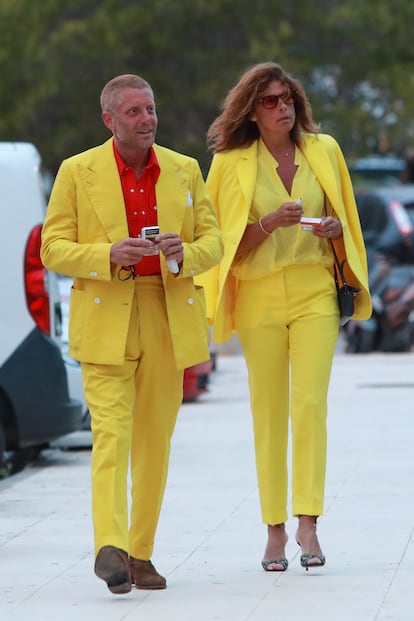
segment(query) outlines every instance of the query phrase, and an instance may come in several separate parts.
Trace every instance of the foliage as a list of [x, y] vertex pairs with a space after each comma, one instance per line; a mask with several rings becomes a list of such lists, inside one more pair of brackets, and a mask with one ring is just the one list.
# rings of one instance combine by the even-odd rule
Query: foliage
[[266, 60], [276, 60], [301, 79], [311, 99], [316, 120], [321, 122], [322, 129], [335, 135], [350, 158], [373, 149], [391, 149], [399, 153], [414, 142], [414, 55], [412, 43], [412, 25], [414, 21], [414, 3], [410, 0], [309, 0], [293, 0], [289, 3], [278, 0], [162, 0], [66, 0], [0, 0], [0, 97], [1, 103], [0, 140], [28, 140], [37, 145], [47, 166], [54, 172], [63, 158], [102, 141], [109, 135], [100, 119], [99, 94], [104, 84], [116, 74], [130, 72], [142, 74], [154, 87], [159, 115], [158, 142], [196, 156], [206, 172], [210, 158], [205, 145], [206, 130], [217, 114], [227, 92], [248, 66]]

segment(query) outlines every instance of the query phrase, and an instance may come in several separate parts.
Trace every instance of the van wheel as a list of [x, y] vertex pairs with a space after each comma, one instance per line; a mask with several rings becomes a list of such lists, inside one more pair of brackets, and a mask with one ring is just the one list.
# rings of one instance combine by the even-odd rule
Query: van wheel
[[5, 478], [11, 473], [11, 467], [10, 463], [6, 460], [6, 439], [4, 430], [2, 422], [0, 420], [0, 479]]

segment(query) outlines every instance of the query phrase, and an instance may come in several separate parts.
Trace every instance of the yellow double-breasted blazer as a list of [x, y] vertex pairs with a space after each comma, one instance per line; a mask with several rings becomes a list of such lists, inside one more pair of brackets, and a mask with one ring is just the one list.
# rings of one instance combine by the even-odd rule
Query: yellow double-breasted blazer
[[[230, 270], [236, 252], [248, 222], [248, 217], [255, 188], [257, 169], [257, 141], [248, 147], [215, 154], [207, 179], [207, 186], [216, 209], [225, 245], [224, 256], [220, 264], [196, 280], [205, 287], [209, 320], [214, 324], [214, 338], [218, 343], [230, 338], [234, 329], [233, 315], [235, 296], [237, 289], [237, 279]], [[352, 186], [346, 163], [338, 143], [330, 136], [322, 134], [304, 134], [300, 148], [322, 187], [343, 228], [343, 238], [334, 242], [336, 251], [341, 262], [346, 257], [345, 273], [349, 284], [360, 287], [361, 291], [357, 297], [354, 319], [366, 319], [371, 315], [372, 309], [368, 283], [368, 274], [365, 248]]]
[[[71, 295], [69, 326], [70, 353], [76, 360], [98, 364], [119, 364], [123, 362], [134, 291], [133, 279], [122, 281], [117, 277], [120, 266], [111, 265], [110, 258], [111, 245], [129, 236], [123, 195], [111, 138], [103, 144], [67, 159], [62, 163], [55, 180], [42, 231], [41, 259], [48, 269], [74, 277]], [[183, 241], [184, 257], [181, 273], [175, 277], [168, 270], [164, 258], [160, 255], [169, 325], [178, 369], [191, 366], [209, 358], [204, 289], [195, 285], [193, 277], [211, 268], [220, 261], [223, 254], [223, 243], [216, 216], [196, 160], [154, 144], [161, 171], [156, 186], [158, 223], [161, 232], [177, 232]]]

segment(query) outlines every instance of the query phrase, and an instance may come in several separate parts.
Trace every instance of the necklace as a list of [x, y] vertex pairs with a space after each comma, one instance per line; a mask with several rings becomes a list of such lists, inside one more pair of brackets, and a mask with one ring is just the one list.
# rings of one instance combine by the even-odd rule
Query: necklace
[[293, 144], [289, 144], [289, 145], [285, 147], [280, 149], [274, 148], [271, 152], [273, 156], [278, 162], [280, 158], [287, 158], [294, 155], [295, 149], [295, 145]]
[[293, 150], [289, 151], [290, 150], [286, 151], [279, 152], [273, 151], [272, 154], [275, 159], [279, 162], [284, 161], [288, 158], [294, 159], [294, 147]]

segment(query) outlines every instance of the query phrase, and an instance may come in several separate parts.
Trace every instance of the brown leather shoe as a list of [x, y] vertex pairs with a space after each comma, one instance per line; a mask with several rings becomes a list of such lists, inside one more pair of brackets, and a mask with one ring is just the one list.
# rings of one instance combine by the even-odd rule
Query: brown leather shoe
[[131, 578], [132, 582], [136, 587], [138, 589], [151, 589], [153, 590], [166, 588], [166, 579], [157, 572], [150, 560], [145, 561], [131, 557], [129, 560], [130, 564]]
[[131, 576], [129, 567], [128, 556], [126, 552], [113, 546], [105, 546], [100, 549], [95, 561], [95, 574], [107, 583], [108, 589], [115, 594], [124, 594], [131, 591]]

